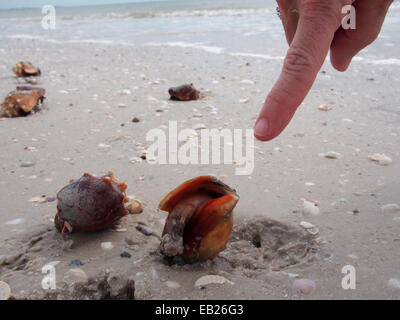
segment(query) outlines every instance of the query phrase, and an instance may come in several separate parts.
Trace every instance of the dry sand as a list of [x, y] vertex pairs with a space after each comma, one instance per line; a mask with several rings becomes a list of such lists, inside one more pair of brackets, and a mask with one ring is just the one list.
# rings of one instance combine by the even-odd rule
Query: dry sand
[[[255, 144], [255, 168], [252, 176], [235, 176], [235, 165], [150, 165], [145, 161], [132, 164], [129, 160], [142, 154], [139, 143], [145, 148], [150, 144], [144, 139], [148, 130], [168, 125], [169, 120], [178, 121], [180, 128], [190, 128], [201, 122], [209, 128], [252, 128], [267, 91], [272, 85], [281, 67], [281, 61], [212, 54], [200, 50], [166, 47], [111, 46], [96, 44], [54, 44], [29, 41], [22, 43], [11, 43], [0, 51], [0, 96], [4, 97], [18, 84], [10, 69], [18, 60], [27, 60], [43, 69], [37, 85], [46, 88], [46, 99], [41, 111], [28, 117], [0, 120], [1, 149], [0, 202], [0, 280], [9, 283], [14, 298], [121, 298], [134, 296], [140, 299], [354, 299], [360, 298], [400, 299], [400, 290], [387, 285], [390, 279], [400, 279], [400, 212], [381, 212], [382, 205], [400, 202], [400, 163], [399, 140], [400, 128], [399, 67], [355, 62], [346, 74], [339, 74], [326, 64], [310, 94], [285, 132], [272, 142]], [[192, 265], [166, 265], [157, 253], [158, 241], [156, 237], [146, 237], [135, 229], [138, 222], [144, 222], [157, 233], [161, 233], [166, 214], [156, 210], [159, 201], [169, 191], [187, 179], [203, 174], [216, 174], [237, 191], [241, 198], [235, 210], [235, 231], [226, 251], [213, 261]], [[78, 178], [85, 172], [101, 176], [110, 170], [129, 186], [127, 193], [141, 200], [145, 206], [143, 214], [122, 218], [119, 232], [111, 230], [62, 238], [56, 231], [52, 221], [56, 212], [56, 202], [29, 202], [34, 197], [53, 196], [72, 178]], [[183, 103], [169, 101], [167, 91], [169, 87], [192, 82], [209, 98]], [[42, 267], [51, 261], [60, 261], [56, 266], [58, 290], [46, 292], [41, 289]], [[74, 283], [67, 271], [77, 267], [94, 279], [87, 286], [76, 287], [72, 294], [66, 288]], [[233, 282], [199, 289], [193, 285], [199, 277], [208, 274], [221, 275]], [[353, 265], [357, 272], [356, 290], [342, 290], [342, 266]], [[292, 288], [295, 277], [315, 280], [316, 289], [311, 295], [302, 295]], [[302, 215], [303, 197], [319, 201], [320, 215], [308, 217]], [[389, 166], [381, 166], [367, 158], [373, 153], [385, 153], [394, 160]], [[319, 228], [319, 234], [312, 239], [298, 224], [306, 220]], [[100, 286], [117, 273], [121, 286], [114, 290], [111, 284]], [[341, 159], [327, 159], [318, 155], [330, 151], [340, 152]], [[279, 220], [283, 225], [259, 224], [267, 218]], [[112, 242], [114, 248], [108, 251], [101, 249], [101, 242]], [[69, 267], [69, 261], [80, 259], [83, 266]], [[66, 240], [74, 240], [70, 250], [62, 250]], [[332, 108], [327, 112], [317, 110], [322, 103]], [[218, 108], [218, 115], [209, 113], [212, 107]], [[125, 251], [131, 254], [130, 258], [119, 257]], [[33, 162], [34, 166], [20, 167], [25, 162]], [[253, 80], [254, 84], [240, 83], [245, 79]], [[123, 89], [129, 89], [131, 94], [120, 94]], [[135, 117], [140, 118], [139, 124], [130, 121]], [[19, 224], [6, 224], [16, 219]]]

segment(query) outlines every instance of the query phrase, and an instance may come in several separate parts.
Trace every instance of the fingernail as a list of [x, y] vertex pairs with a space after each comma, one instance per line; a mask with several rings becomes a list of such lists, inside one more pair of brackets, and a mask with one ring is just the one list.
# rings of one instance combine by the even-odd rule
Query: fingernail
[[269, 127], [268, 124], [268, 119], [264, 118], [259, 118], [256, 123], [255, 126], [254, 130], [255, 136], [259, 139], [266, 139], [267, 137]]

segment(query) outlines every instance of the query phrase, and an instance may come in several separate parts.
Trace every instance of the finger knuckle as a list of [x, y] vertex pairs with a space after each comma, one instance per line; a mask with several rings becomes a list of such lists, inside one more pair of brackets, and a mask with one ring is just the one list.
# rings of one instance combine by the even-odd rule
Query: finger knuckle
[[347, 4], [351, 4], [351, 1], [332, 1], [310, 0], [305, 0], [302, 4], [302, 14], [305, 19], [309, 19], [311, 20], [320, 22], [324, 24], [330, 23], [334, 23], [335, 25], [340, 24], [342, 16], [342, 7]]
[[313, 69], [313, 60], [312, 56], [308, 51], [301, 47], [292, 46], [289, 50], [286, 56], [284, 63], [283, 69], [284, 73], [293, 77], [301, 77], [304, 71], [308, 70]]

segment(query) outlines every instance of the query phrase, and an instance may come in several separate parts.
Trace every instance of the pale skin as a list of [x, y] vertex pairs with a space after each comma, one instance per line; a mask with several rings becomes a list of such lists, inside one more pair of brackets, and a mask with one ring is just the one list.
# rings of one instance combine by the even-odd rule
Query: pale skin
[[[262, 141], [267, 141], [275, 138], [284, 130], [291, 120], [295, 112], [309, 92], [329, 52], [332, 66], [337, 70], [343, 72], [347, 70], [354, 56], [378, 37], [387, 12], [393, 0], [277, 0], [280, 10], [282, 21], [289, 46], [280, 76], [268, 95], [255, 125], [255, 137]], [[356, 29], [342, 29], [342, 21], [346, 14], [341, 13], [344, 5], [354, 5], [356, 12]]]

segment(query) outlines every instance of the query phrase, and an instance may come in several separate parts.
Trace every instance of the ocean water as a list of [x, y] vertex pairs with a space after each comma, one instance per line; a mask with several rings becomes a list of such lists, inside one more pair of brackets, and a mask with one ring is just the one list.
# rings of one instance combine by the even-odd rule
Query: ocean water
[[[0, 10], [0, 45], [5, 42], [18, 41], [81, 42], [132, 45], [162, 45], [186, 47], [193, 47], [217, 54], [226, 52], [236, 55], [245, 55], [256, 58], [283, 59], [287, 46], [281, 22], [276, 13], [276, 2], [272, 0], [166, 0], [162, 1], [146, 1], [124, 4], [56, 8], [56, 30], [43, 30], [41, 22], [44, 15], [39, 8], [11, 10]], [[396, 1], [390, 12], [375, 49], [369, 58], [379, 60], [397, 61], [400, 41], [400, 2]], [[377, 50], [384, 45], [385, 50]]]

